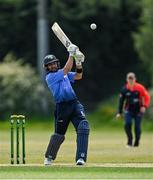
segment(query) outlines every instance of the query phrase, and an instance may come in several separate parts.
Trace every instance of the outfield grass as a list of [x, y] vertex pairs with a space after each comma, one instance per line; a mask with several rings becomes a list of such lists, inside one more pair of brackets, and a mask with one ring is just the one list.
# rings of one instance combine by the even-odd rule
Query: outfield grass
[[73, 167], [19, 167], [0, 167], [0, 178], [3, 179], [13, 178], [16, 179], [23, 179], [27, 178], [34, 179], [152, 179], [153, 175], [153, 168], [112, 168], [84, 167], [79, 168]]
[[[46, 178], [61, 179], [73, 179], [77, 178], [84, 179], [96, 179], [115, 178], [119, 179], [132, 178], [130, 179], [139, 178], [137, 179], [144, 178], [153, 179], [153, 136], [152, 132], [143, 132], [140, 147], [136, 148], [126, 148], [126, 138], [123, 130], [121, 129], [115, 130], [109, 129], [103, 129], [96, 131], [93, 129], [91, 129], [89, 146], [89, 156], [87, 165], [84, 167], [76, 167], [74, 162], [75, 156], [75, 146], [76, 148], [75, 139], [75, 132], [71, 127], [66, 135], [66, 139], [62, 146], [60, 150], [57, 158], [52, 167], [43, 167], [44, 153], [50, 137], [53, 127], [48, 125], [41, 124], [37, 124], [31, 127], [28, 124], [26, 131], [26, 161], [27, 165], [25, 167], [21, 166], [10, 166], [10, 137], [9, 128], [5, 125], [0, 127], [0, 179], [19, 178], [31, 178], [42, 179]], [[140, 166], [144, 164], [144, 166]]]

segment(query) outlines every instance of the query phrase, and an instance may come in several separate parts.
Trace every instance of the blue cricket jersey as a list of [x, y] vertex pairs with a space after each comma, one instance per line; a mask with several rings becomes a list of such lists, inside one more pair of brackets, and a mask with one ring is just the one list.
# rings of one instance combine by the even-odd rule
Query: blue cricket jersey
[[74, 84], [74, 77], [76, 73], [74, 72], [70, 72], [66, 75], [64, 75], [64, 73], [63, 69], [61, 69], [56, 72], [52, 72], [47, 74], [46, 77], [46, 81], [49, 88], [53, 95], [55, 102], [58, 103], [72, 100], [77, 99], [76, 95], [72, 87], [70, 82], [73, 82]]

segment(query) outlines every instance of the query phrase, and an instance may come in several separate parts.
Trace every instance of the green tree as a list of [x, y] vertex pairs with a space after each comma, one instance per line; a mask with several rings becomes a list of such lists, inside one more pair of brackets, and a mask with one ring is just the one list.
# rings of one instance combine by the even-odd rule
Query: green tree
[[49, 91], [46, 91], [46, 90], [40, 81], [38, 77], [38, 76], [33, 68], [27, 64], [24, 64], [22, 60], [20, 59], [17, 60], [12, 54], [8, 54], [2, 63], [0, 63], [0, 114], [0, 118], [6, 118], [8, 115], [13, 114], [19, 113], [24, 114], [28, 116], [31, 115], [36, 116], [41, 115], [45, 115], [49, 114], [49, 111], [51, 99], [47, 97], [49, 97]]
[[20, 58], [24, 58], [26, 62], [27, 61], [34, 65], [36, 64], [36, 4], [36, 0], [6, 0], [0, 0], [0, 52], [0, 60], [1, 60], [10, 52], [14, 52], [15, 55]]
[[151, 0], [142, 0], [143, 11], [141, 19], [142, 23], [142, 24], [139, 30], [139, 33], [135, 34], [134, 35], [136, 42], [136, 47], [140, 56], [140, 58], [142, 61], [146, 69], [150, 75], [151, 76], [152, 86], [153, 84], [153, 1]]
[[[105, 98], [117, 92], [122, 84], [126, 73], [129, 71], [142, 72], [140, 68], [141, 64], [137, 53], [134, 46], [134, 40], [132, 34], [137, 31], [140, 23], [141, 7], [141, 0], [77, 0], [79, 1], [73, 0], [49, 0], [48, 19], [49, 17], [50, 26], [55, 20], [61, 25], [65, 32], [72, 41], [74, 43], [79, 46], [81, 50], [85, 53], [86, 59], [84, 66], [84, 79], [80, 82], [78, 82], [76, 87], [78, 94], [84, 102], [90, 103], [91, 106]], [[0, 40], [0, 59], [5, 56], [8, 52], [12, 51], [16, 56], [18, 58], [23, 58], [36, 67], [36, 16], [37, 0], [0, 0]], [[50, 52], [56, 55], [60, 60], [63, 66], [67, 58], [66, 50], [52, 32], [50, 30]], [[93, 32], [89, 27], [92, 22], [97, 23], [97, 29]]]

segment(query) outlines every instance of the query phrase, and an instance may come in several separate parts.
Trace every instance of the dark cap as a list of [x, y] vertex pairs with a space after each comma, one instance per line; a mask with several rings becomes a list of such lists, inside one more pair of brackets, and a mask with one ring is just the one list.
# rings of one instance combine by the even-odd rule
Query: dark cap
[[44, 66], [45, 66], [51, 63], [55, 62], [59, 62], [59, 61], [54, 55], [50, 54], [46, 56], [45, 57], [43, 62]]

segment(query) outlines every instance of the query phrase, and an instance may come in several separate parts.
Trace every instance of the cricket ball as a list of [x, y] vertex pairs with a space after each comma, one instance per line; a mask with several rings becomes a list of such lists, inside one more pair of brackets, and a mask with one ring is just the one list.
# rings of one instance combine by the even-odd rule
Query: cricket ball
[[97, 26], [95, 23], [92, 23], [90, 26], [91, 29], [94, 30], [98, 27]]

